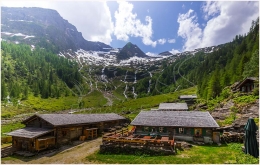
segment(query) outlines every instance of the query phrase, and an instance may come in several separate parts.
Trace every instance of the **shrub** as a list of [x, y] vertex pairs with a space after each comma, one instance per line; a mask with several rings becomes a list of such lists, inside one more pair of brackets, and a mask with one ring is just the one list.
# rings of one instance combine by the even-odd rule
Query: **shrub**
[[252, 93], [254, 96], [259, 96], [259, 88], [255, 88]]
[[222, 97], [224, 99], [228, 98], [231, 94], [230, 89], [228, 88], [224, 88], [226, 89], [223, 89], [220, 95], [220, 97]]
[[259, 97], [257, 96], [249, 95], [245, 95], [243, 96], [239, 96], [236, 98], [234, 98], [234, 102], [237, 104], [239, 104], [243, 105], [252, 103]]

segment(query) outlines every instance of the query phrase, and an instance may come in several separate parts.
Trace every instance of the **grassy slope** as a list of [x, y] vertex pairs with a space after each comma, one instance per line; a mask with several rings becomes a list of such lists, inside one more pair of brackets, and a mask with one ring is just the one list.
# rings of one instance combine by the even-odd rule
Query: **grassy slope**
[[[2, 115], [1, 113], [2, 118], [7, 117], [12, 117], [19, 114], [28, 113], [33, 113], [33, 112], [45, 110], [46, 111], [45, 113], [69, 109], [75, 109], [79, 108], [78, 105], [79, 97], [75, 96], [61, 97], [57, 99], [58, 98], [53, 98], [43, 99], [39, 97], [35, 97], [31, 95], [28, 98], [28, 100], [22, 101], [21, 105], [17, 106], [2, 106]], [[82, 101], [84, 101], [84, 108], [96, 107], [100, 107], [105, 104], [106, 104], [107, 101], [103, 96], [101, 92], [94, 90], [95, 91], [86, 96], [82, 97]]]
[[129, 111], [132, 113], [123, 116], [128, 117], [131, 119], [134, 119], [136, 115], [140, 112], [140, 110], [155, 108], [158, 108], [159, 104], [163, 102], [167, 102], [177, 100], [179, 95], [189, 94], [193, 94], [196, 93], [196, 87], [192, 87], [192, 88], [185, 89], [174, 93], [165, 94], [153, 96], [141, 98], [128, 100], [117, 102], [112, 106], [108, 107], [102, 107], [94, 109], [90, 111], [84, 112], [87, 113], [120, 113], [123, 111]]
[[[141, 109], [158, 108], [159, 103], [164, 102], [171, 100], [176, 100], [180, 94], [194, 94], [197, 88], [193, 87], [193, 88], [186, 89], [175, 93], [166, 94], [154, 96], [130, 100], [118, 103], [110, 107], [102, 107], [107, 101], [100, 92], [96, 90], [87, 96], [82, 98], [85, 103], [85, 108], [93, 107], [93, 110], [89, 110], [81, 113], [120, 113], [123, 111], [130, 110], [132, 113], [124, 116], [131, 118], [129, 119], [134, 119]], [[72, 97], [74, 96], [66, 97], [61, 97], [58, 99], [54, 98], [44, 99], [37, 97], [30, 96], [29, 99], [23, 102], [24, 106], [14, 107], [2, 107], [2, 119], [4, 116], [11, 117], [18, 114], [29, 113], [35, 113], [36, 111], [40, 111], [45, 110], [44, 113], [49, 113], [60, 110], [71, 109], [75, 109], [79, 107], [77, 107], [78, 97]], [[12, 130], [24, 127], [24, 126], [18, 123], [14, 123], [6, 125], [1, 125], [1, 134], [8, 132]], [[12, 125], [17, 125], [14, 129]]]

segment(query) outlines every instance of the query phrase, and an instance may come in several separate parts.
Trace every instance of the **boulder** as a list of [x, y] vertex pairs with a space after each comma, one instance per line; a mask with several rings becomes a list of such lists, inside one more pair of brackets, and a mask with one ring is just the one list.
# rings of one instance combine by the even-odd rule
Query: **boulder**
[[224, 104], [223, 108], [225, 108], [229, 109], [234, 106], [234, 104], [232, 100], [230, 100], [225, 104]]

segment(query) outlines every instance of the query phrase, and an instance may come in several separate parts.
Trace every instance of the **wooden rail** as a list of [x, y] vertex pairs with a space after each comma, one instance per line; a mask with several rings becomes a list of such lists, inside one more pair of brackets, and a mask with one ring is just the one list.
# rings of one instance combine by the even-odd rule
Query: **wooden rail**
[[174, 140], [169, 140], [169, 138], [168, 137], [156, 138], [152, 138], [151, 136], [147, 136], [141, 137], [139, 136], [135, 137], [131, 135], [126, 137], [121, 136], [117, 135], [112, 135], [114, 136], [104, 136], [102, 139], [103, 144], [108, 143], [124, 143], [124, 144], [128, 143], [133, 144], [133, 143], [140, 144], [145, 145], [143, 144], [151, 145], [155, 145], [170, 146], [174, 146]]
[[16, 150], [14, 147], [10, 146], [2, 148], [1, 149], [1, 157], [6, 157], [12, 155]]

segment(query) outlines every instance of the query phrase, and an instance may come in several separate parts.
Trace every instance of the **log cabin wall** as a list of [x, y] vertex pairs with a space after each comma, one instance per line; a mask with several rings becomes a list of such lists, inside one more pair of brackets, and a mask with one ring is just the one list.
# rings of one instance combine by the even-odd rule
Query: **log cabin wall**
[[70, 130], [70, 140], [78, 140], [81, 135], [82, 135], [83, 131], [83, 127], [71, 127]]
[[92, 128], [93, 127], [97, 125], [93, 124], [95, 125], [91, 124], [88, 124], [86, 125], [71, 126], [65, 127], [58, 127], [55, 129], [56, 134], [55, 138], [56, 136], [56, 143], [59, 144], [65, 144], [74, 140], [78, 140], [83, 134], [84, 129]]
[[38, 151], [53, 147], [55, 146], [55, 137], [54, 137], [50, 136], [52, 137], [47, 137], [39, 138], [35, 140], [35, 150]]
[[35, 141], [34, 137], [33, 139], [21, 137], [13, 137], [12, 140], [13, 138], [12, 142], [12, 146], [16, 148], [16, 150], [29, 151], [33, 152], [34, 150], [35, 152]]
[[29, 121], [25, 124], [27, 128], [28, 127], [32, 127], [47, 128], [53, 128], [53, 126], [49, 123], [44, 120], [40, 119], [42, 118], [37, 117], [35, 118], [34, 119]]
[[70, 142], [70, 128], [57, 128], [56, 131], [56, 143], [59, 144], [65, 144], [69, 142]]
[[135, 134], [148, 135], [155, 133], [158, 135], [164, 136], [181, 135], [188, 136], [192, 136], [197, 134], [197, 132], [199, 132], [198, 136], [205, 136], [212, 137], [212, 129], [210, 128], [196, 128], [178, 127], [165, 127], [147, 126], [136, 126], [135, 133]]

